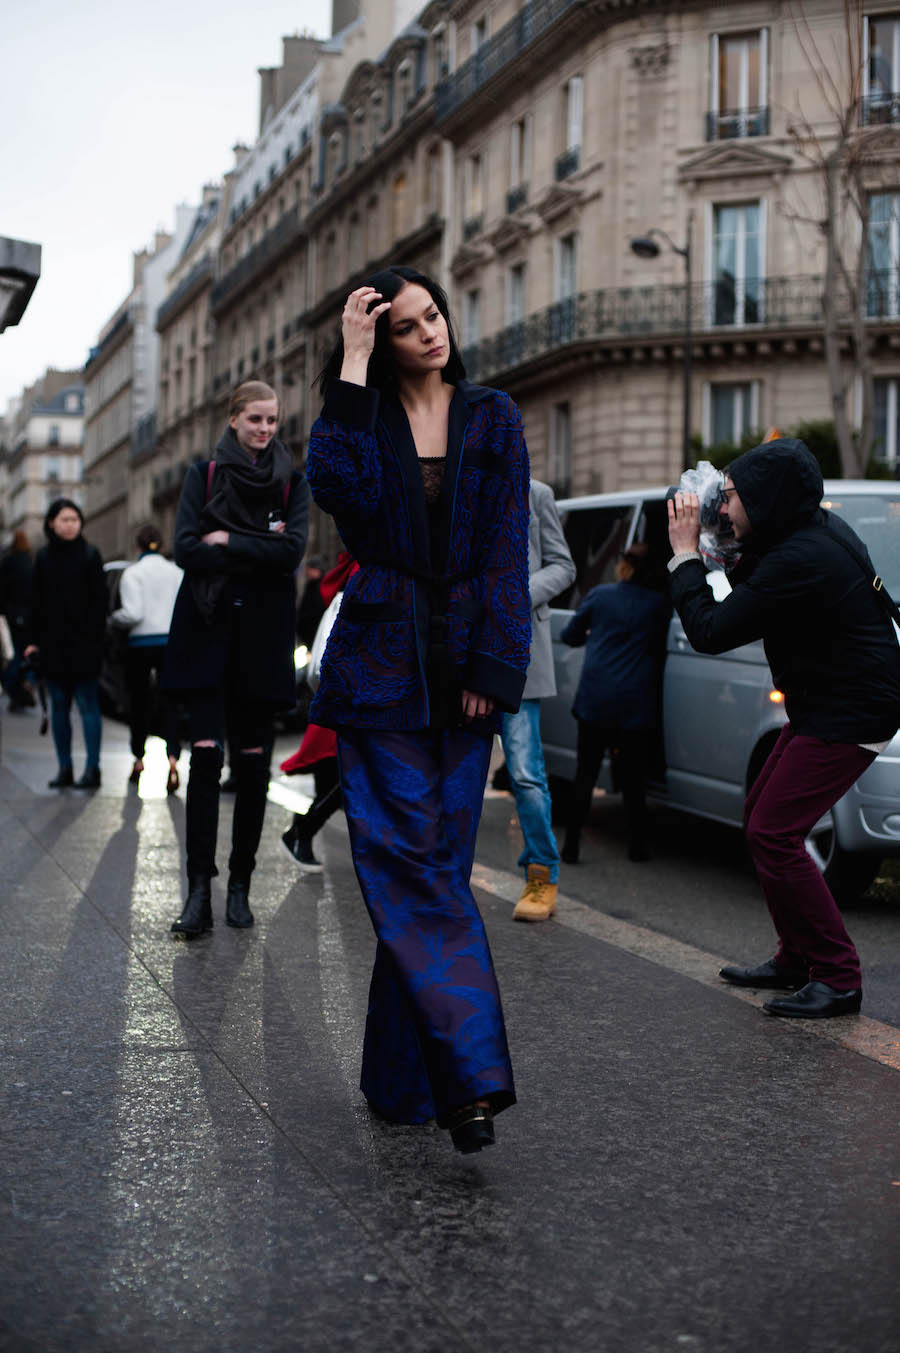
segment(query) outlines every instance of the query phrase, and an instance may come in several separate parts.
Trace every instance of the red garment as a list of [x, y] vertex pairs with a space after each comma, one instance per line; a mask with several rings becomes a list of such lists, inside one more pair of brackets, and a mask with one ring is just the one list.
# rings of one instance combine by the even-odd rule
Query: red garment
[[317, 763], [323, 760], [336, 757], [337, 753], [336, 734], [334, 730], [309, 723], [299, 748], [294, 754], [281, 763], [280, 769], [287, 775], [299, 774], [311, 769]]
[[326, 607], [330, 604], [336, 594], [343, 590], [349, 578], [358, 571], [359, 566], [348, 551], [344, 551], [338, 556], [338, 561], [334, 568], [324, 575], [320, 582], [320, 595]]

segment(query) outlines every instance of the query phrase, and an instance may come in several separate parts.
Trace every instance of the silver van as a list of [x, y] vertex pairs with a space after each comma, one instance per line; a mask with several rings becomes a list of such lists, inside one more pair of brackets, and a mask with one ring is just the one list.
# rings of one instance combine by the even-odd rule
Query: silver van
[[[715, 656], [694, 652], [676, 615], [669, 624], [662, 702], [662, 754], [648, 797], [678, 809], [740, 828], [744, 799], [786, 720], [782, 695], [774, 688], [761, 641]], [[558, 696], [541, 702], [542, 740], [552, 789], [559, 790], [575, 778], [576, 722], [571, 712], [584, 653], [561, 643], [558, 636], [586, 593], [597, 584], [612, 582], [619, 554], [634, 542], [643, 541], [660, 561], [669, 557], [665, 487], [563, 500], [557, 506], [577, 569], [576, 581], [550, 604]], [[806, 846], [837, 897], [847, 901], [865, 892], [886, 857], [900, 857], [900, 733], [847, 794], [815, 825]], [[864, 540], [891, 596], [900, 597], [900, 482], [828, 480], [822, 505], [842, 516]], [[730, 591], [724, 574], [713, 572], [706, 577], [718, 600]], [[609, 768], [605, 766], [598, 784], [609, 788]]]

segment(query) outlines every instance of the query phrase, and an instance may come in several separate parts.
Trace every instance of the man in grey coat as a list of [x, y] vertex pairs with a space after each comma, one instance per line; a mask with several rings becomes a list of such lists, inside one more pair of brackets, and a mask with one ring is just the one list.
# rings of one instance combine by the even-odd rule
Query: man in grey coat
[[501, 739], [525, 845], [518, 862], [526, 870], [526, 886], [514, 910], [514, 920], [545, 921], [555, 910], [559, 871], [559, 854], [551, 823], [551, 806], [540, 733], [540, 699], [557, 693], [551, 643], [550, 601], [572, 583], [577, 571], [566, 543], [550, 486], [532, 479], [530, 489], [529, 555], [529, 587], [532, 612], [532, 642], [526, 683], [519, 711], [515, 715], [504, 714]]

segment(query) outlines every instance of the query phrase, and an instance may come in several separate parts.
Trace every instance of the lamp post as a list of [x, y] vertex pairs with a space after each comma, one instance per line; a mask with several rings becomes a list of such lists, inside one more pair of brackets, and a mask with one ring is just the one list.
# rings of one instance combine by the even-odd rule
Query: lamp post
[[20, 322], [39, 278], [41, 269], [41, 245], [0, 236], [0, 332]]
[[673, 251], [684, 259], [685, 269], [685, 299], [683, 361], [683, 432], [682, 443], [683, 469], [690, 469], [693, 461], [691, 441], [692, 436], [691, 395], [692, 371], [692, 253], [693, 211], [688, 211], [686, 244], [680, 248], [666, 232], [659, 228], [651, 228], [646, 235], [632, 238], [630, 245], [632, 251], [640, 258], [649, 259], [659, 257], [660, 247], [653, 237], [658, 236], [664, 239]]

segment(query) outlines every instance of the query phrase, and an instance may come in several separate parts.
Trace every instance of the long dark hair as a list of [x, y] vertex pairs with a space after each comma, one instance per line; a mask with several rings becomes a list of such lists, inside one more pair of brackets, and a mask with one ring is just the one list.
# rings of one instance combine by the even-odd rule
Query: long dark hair
[[[415, 284], [425, 288], [448, 325], [449, 360], [441, 372], [444, 381], [453, 385], [465, 377], [465, 369], [457, 344], [445, 292], [437, 282], [413, 268], [402, 265], [395, 265], [373, 275], [365, 284], [380, 292], [383, 301], [392, 301], [407, 284]], [[374, 347], [368, 364], [367, 385], [378, 389], [383, 393], [392, 393], [396, 387], [394, 360], [390, 349], [389, 332], [390, 311], [386, 311], [376, 320]], [[324, 396], [331, 379], [339, 378], [344, 356], [344, 343], [341, 335], [318, 378], [319, 392]]]

